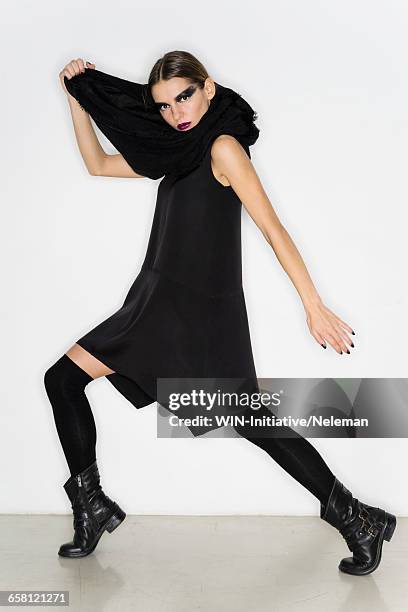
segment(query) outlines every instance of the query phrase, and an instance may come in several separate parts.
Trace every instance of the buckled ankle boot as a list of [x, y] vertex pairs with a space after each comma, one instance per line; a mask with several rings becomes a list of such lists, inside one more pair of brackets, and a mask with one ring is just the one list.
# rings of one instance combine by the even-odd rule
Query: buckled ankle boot
[[338, 567], [343, 572], [355, 575], [366, 575], [374, 571], [381, 561], [382, 547], [384, 539], [390, 542], [396, 526], [396, 517], [382, 509], [373, 507], [363, 503], [353, 497], [349, 490], [336, 478], [330, 495], [326, 505], [321, 504], [320, 517], [338, 530], [344, 538], [349, 549], [354, 556], [342, 559]]
[[112, 533], [126, 517], [126, 513], [102, 491], [97, 463], [96, 461], [78, 474], [70, 477], [63, 486], [71, 502], [73, 517], [74, 536], [72, 541], [61, 545], [58, 554], [65, 557], [83, 557], [92, 553], [105, 530]]

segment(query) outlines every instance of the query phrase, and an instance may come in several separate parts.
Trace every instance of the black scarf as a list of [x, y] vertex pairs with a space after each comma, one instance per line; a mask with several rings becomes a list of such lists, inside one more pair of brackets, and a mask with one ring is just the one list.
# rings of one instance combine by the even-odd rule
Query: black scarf
[[146, 84], [137, 83], [114, 76], [95, 69], [88, 69], [70, 79], [64, 77], [65, 86], [68, 91], [90, 115], [100, 130], [123, 156], [135, 172], [152, 179], [157, 179], [167, 174], [179, 175], [188, 173], [198, 165], [204, 156], [208, 146], [217, 135], [224, 134], [232, 135], [242, 144], [250, 158], [249, 146], [255, 143], [259, 135], [259, 130], [254, 123], [258, 115], [241, 96], [233, 90], [216, 83], [216, 92], [210, 103], [209, 107], [197, 125], [184, 132], [174, 129], [164, 120], [155, 106]]

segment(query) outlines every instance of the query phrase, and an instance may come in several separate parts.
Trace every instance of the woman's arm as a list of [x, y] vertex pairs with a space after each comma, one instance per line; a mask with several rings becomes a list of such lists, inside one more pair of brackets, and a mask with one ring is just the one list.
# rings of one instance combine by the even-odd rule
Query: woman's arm
[[[69, 79], [85, 70], [83, 59], [79, 58], [77, 60], [73, 60], [68, 64], [64, 68], [59, 74], [60, 80], [67, 97], [70, 109], [76, 138], [79, 149], [88, 171], [92, 176], [109, 176], [131, 178], [144, 178], [142, 175], [135, 173], [120, 153], [112, 155], [106, 154], [97, 137], [91, 122], [89, 114], [85, 111], [74, 97], [70, 95], [66, 88], [63, 80], [65, 76]], [[95, 68], [95, 64], [88, 64], [89, 68]]]
[[324, 305], [314, 285], [303, 260], [299, 252], [289, 234], [278, 218], [267, 196], [252, 164], [244, 149], [236, 139], [229, 135], [223, 135], [214, 140], [211, 153], [212, 159], [219, 173], [225, 176], [253, 220], [259, 228], [267, 241], [273, 249], [277, 258], [293, 283], [301, 299], [307, 315], [307, 321], [310, 332], [317, 341], [324, 346], [326, 339], [338, 353], [350, 352], [346, 345], [355, 346], [344, 330], [354, 334], [352, 328], [338, 317]]

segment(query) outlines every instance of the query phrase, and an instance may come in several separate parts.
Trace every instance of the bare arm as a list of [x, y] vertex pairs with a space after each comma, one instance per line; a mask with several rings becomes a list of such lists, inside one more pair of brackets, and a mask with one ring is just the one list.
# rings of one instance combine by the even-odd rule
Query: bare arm
[[323, 345], [327, 339], [338, 353], [349, 351], [345, 343], [354, 346], [345, 331], [353, 333], [352, 328], [338, 317], [324, 305], [314, 285], [303, 260], [299, 252], [289, 234], [278, 218], [249, 158], [240, 144], [235, 138], [229, 135], [222, 135], [214, 141], [211, 152], [212, 158], [219, 172], [228, 179], [229, 183], [273, 250], [277, 258], [294, 285], [301, 299], [306, 312], [309, 329], [314, 338]]
[[[74, 97], [70, 95], [65, 86], [63, 79], [64, 75], [69, 79], [85, 70], [84, 64], [82, 59], [78, 58], [77, 60], [73, 60], [68, 64], [64, 68], [59, 74], [61, 83], [67, 96], [74, 128], [75, 135], [80, 152], [89, 173], [93, 176], [107, 176], [129, 178], [144, 178], [143, 176], [134, 172], [121, 154], [107, 155], [99, 141], [94, 130], [89, 114], [85, 111]], [[92, 63], [88, 65], [95, 67]]]

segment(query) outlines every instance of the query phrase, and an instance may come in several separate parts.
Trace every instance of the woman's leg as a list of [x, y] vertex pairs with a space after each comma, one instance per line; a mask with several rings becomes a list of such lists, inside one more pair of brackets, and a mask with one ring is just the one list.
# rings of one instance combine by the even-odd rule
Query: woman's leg
[[69, 468], [72, 475], [78, 474], [96, 460], [96, 427], [91, 407], [85, 393], [85, 386], [95, 378], [114, 372], [78, 345], [74, 345], [71, 349], [53, 364], [46, 372], [44, 376], [45, 389], [52, 406], [56, 427]]
[[[310, 442], [289, 427], [260, 427], [236, 426], [235, 429], [245, 438], [261, 448], [266, 452], [287, 472], [314, 495], [322, 504], [326, 503], [334, 486], [335, 477], [322, 457]], [[271, 416], [270, 412], [266, 409], [256, 411], [255, 416], [260, 418], [263, 414]], [[249, 417], [249, 413], [245, 412], [245, 417]]]
[[300, 436], [291, 438], [246, 438], [264, 450], [287, 472], [314, 495], [323, 505], [327, 502], [334, 484], [335, 477], [322, 457], [312, 444], [306, 439]]
[[73, 558], [84, 557], [93, 551], [105, 530], [112, 532], [125, 518], [126, 514], [119, 505], [105, 494], [101, 487], [99, 471], [96, 460], [96, 429], [93, 414], [85, 393], [85, 386], [95, 378], [114, 372], [78, 345], [74, 345], [71, 349], [53, 364], [46, 372], [44, 378], [45, 388], [52, 405], [58, 434], [68, 463], [71, 475], [63, 486], [72, 505], [74, 533], [72, 540], [61, 545], [58, 552], [60, 556]]
[[115, 372], [79, 345], [75, 343], [65, 354], [89, 374], [93, 379], [113, 373]]
[[[354, 575], [367, 575], [374, 571], [380, 563], [384, 539], [390, 541], [396, 527], [396, 517], [385, 510], [362, 503], [334, 476], [316, 449], [305, 439], [300, 436], [290, 437], [255, 437], [248, 432], [243, 432], [245, 438], [262, 448], [293, 477], [319, 499], [321, 506], [320, 517], [338, 530], [345, 540], [353, 556], [342, 559], [338, 567], [343, 572]], [[282, 427], [280, 433], [292, 433], [292, 429]]]

